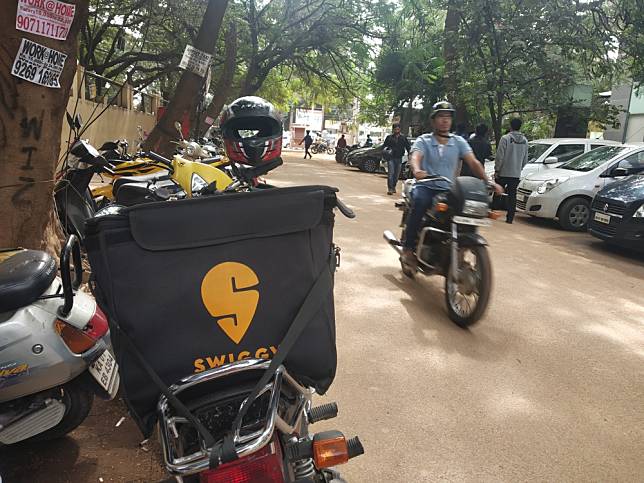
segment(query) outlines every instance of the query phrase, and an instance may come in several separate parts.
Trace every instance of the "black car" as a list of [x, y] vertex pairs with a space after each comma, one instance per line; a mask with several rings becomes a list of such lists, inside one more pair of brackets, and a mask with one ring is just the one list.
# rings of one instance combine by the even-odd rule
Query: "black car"
[[346, 164], [350, 166], [356, 167], [362, 171], [373, 173], [381, 170], [381, 161], [383, 157], [383, 152], [384, 144], [381, 143], [371, 147], [365, 147], [354, 150], [348, 153], [346, 157]]
[[629, 248], [644, 251], [644, 173], [631, 176], [622, 181], [610, 184], [599, 192], [595, 197], [592, 204], [592, 215], [589, 225], [589, 230], [592, 235], [607, 242]]

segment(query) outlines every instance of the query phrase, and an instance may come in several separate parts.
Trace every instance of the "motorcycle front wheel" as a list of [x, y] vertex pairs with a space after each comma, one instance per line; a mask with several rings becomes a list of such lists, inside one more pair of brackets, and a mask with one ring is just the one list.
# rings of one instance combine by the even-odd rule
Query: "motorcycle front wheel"
[[336, 151], [335, 148], [331, 147], [327, 148], [327, 154], [332, 155], [334, 155]]
[[461, 272], [459, 280], [453, 280], [450, 269], [445, 279], [445, 297], [449, 318], [460, 327], [465, 328], [478, 322], [487, 308], [491, 291], [492, 279], [492, 272], [489, 254], [485, 246], [473, 246], [471, 247], [459, 247], [459, 255]]

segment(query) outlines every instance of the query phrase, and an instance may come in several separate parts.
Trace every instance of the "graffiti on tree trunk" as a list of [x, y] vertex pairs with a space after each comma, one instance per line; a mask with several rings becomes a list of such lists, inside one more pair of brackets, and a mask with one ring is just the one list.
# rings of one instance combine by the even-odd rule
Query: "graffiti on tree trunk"
[[[23, 116], [20, 122], [21, 134], [21, 138], [25, 141], [26, 145], [21, 148], [21, 152], [25, 154], [24, 163], [18, 168], [22, 171], [31, 171], [35, 169], [32, 163], [32, 157], [38, 150], [37, 146], [31, 145], [29, 140], [39, 141], [42, 134], [44, 110], [37, 116], [31, 116], [27, 115]], [[17, 189], [11, 198], [12, 204], [17, 207], [22, 208], [26, 208], [31, 205], [31, 201], [27, 198], [26, 194], [34, 187], [35, 178], [25, 175], [18, 177], [19, 181], [25, 184]]]

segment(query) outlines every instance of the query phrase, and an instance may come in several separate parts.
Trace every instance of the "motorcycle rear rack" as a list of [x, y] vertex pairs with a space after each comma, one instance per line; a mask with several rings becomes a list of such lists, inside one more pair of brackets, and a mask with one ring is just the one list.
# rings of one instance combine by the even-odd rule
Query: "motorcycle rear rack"
[[[292, 434], [301, 422], [310, 403], [312, 391], [300, 385], [289, 375], [284, 366], [280, 366], [271, 381], [263, 388], [257, 398], [269, 392], [269, 402], [264, 425], [261, 429], [249, 434], [241, 434], [241, 422], [234, 430], [235, 451], [239, 457], [247, 456], [259, 450], [271, 441], [275, 427], [285, 434]], [[192, 454], [185, 455], [177, 454], [175, 442], [179, 438], [178, 425], [192, 425], [187, 419], [175, 414], [171, 405], [166, 397], [162, 395], [157, 406], [160, 433], [166, 469], [173, 475], [186, 476], [209, 469], [209, 450], [200, 436], [200, 449]], [[257, 359], [247, 359], [189, 376], [169, 388], [175, 395], [199, 384], [205, 383], [251, 370], [267, 370], [271, 360]], [[278, 412], [280, 396], [285, 384], [296, 394], [294, 416], [287, 421]], [[242, 404], [252, 404], [245, 399]]]

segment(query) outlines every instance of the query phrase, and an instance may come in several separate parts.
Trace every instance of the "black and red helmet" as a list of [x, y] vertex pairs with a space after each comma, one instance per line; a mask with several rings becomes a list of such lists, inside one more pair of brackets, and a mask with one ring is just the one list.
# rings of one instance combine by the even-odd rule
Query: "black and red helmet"
[[231, 161], [254, 166], [270, 161], [281, 156], [283, 128], [281, 116], [271, 103], [259, 97], [249, 96], [239, 98], [234, 101], [223, 110], [220, 116], [220, 126], [227, 156]]

